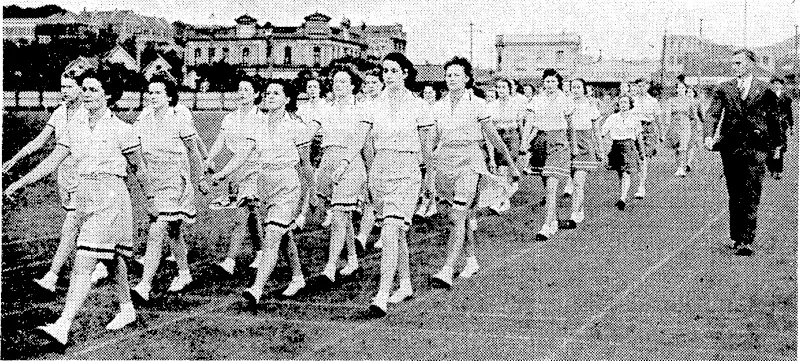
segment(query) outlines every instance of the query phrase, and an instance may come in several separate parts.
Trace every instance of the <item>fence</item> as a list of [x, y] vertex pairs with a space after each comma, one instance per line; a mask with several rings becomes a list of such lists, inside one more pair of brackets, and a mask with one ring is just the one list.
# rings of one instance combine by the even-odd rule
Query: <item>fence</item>
[[[4, 110], [19, 110], [48, 109], [56, 107], [59, 104], [61, 97], [59, 92], [17, 91], [16, 92], [6, 91], [4, 93], [3, 106]], [[183, 92], [179, 94], [179, 102], [192, 110], [231, 110], [235, 108], [236, 104], [235, 92]], [[144, 93], [138, 92], [124, 92], [121, 98], [116, 104], [117, 109], [126, 110], [134, 110], [143, 108]]]

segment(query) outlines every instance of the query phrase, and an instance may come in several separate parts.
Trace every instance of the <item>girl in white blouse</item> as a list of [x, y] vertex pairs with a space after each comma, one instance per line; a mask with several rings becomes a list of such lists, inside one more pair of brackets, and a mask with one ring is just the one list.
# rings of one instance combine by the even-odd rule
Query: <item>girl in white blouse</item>
[[624, 210], [626, 206], [631, 182], [631, 174], [637, 172], [639, 168], [641, 140], [642, 134], [642, 126], [640, 118], [630, 111], [635, 105], [630, 95], [623, 95], [617, 101], [619, 111], [609, 116], [603, 125], [600, 133], [602, 137], [610, 137], [612, 144], [608, 157], [609, 168], [618, 172], [620, 183], [620, 198], [615, 205], [620, 210]]

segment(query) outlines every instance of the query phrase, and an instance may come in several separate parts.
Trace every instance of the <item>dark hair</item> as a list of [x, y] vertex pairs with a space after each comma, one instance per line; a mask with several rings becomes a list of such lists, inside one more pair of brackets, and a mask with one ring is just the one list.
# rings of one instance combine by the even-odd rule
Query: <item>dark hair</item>
[[405, 70], [407, 72], [407, 76], [405, 80], [405, 87], [409, 89], [414, 88], [416, 84], [416, 80], [417, 72], [412, 63], [404, 54], [397, 52], [392, 52], [383, 57], [383, 61], [391, 61], [395, 62], [400, 66], [401, 70]]
[[107, 102], [107, 106], [112, 106], [120, 99], [123, 93], [123, 81], [119, 74], [111, 71], [105, 66], [101, 65], [98, 69], [89, 69], [77, 76], [75, 81], [79, 80], [81, 85], [88, 78], [92, 78], [98, 80], [101, 84], [105, 93], [108, 97]]
[[616, 102], [617, 106], [616, 112], [617, 110], [617, 112], [621, 111], [618, 106], [619, 102], [621, 99], [626, 98], [629, 100], [629, 103], [632, 110], [634, 107], [634, 101], [633, 97], [627, 94], [624, 94], [619, 97]]
[[291, 83], [285, 80], [281, 79], [272, 78], [265, 81], [264, 87], [264, 91], [266, 91], [270, 85], [276, 84], [281, 86], [285, 96], [289, 98], [289, 100], [285, 108], [287, 112], [294, 113], [297, 111], [297, 93]]
[[176, 84], [163, 74], [155, 74], [150, 78], [149, 84], [160, 83], [164, 85], [166, 94], [169, 99], [168, 104], [173, 107], [178, 104], [179, 96], [177, 86]]
[[326, 94], [323, 80], [318, 77], [317, 77], [312, 76], [305, 80], [306, 81], [302, 84], [304, 85], [304, 89], [302, 89], [303, 92], [307, 92], [308, 83], [313, 81], [318, 83], [319, 87], [319, 98], [323, 98]]
[[524, 94], [524, 90], [527, 86], [528, 87], [531, 89], [532, 93], [535, 93], [536, 91], [536, 89], [534, 85], [530, 84], [525, 84], [521, 86], [522, 94]]
[[262, 86], [262, 81], [259, 81], [259, 79], [248, 75], [243, 75], [239, 80], [236, 85], [241, 82], [247, 82], [252, 86], [253, 90], [256, 94], [256, 98], [254, 100], [254, 104], [260, 104], [263, 99], [263, 91], [267, 88]]
[[644, 78], [638, 78], [633, 81], [633, 84], [637, 84], [646, 83], [648, 82], [648, 80]]
[[785, 84], [783, 79], [779, 77], [773, 77], [770, 81], [770, 83], [776, 83]]
[[742, 48], [735, 51], [734, 50], [733, 56], [735, 56], [739, 54], [745, 54], [747, 58], [753, 62], [756, 62], [756, 56], [754, 52], [750, 50], [745, 48]]
[[508, 78], [504, 77], [497, 77], [494, 82], [496, 88], [496, 84], [499, 83], [503, 82], [503, 83], [507, 84], [509, 91], [509, 95], [514, 95], [512, 94], [516, 91], [515, 90], [512, 83]]
[[348, 74], [350, 78], [350, 84], [354, 86], [353, 93], [354, 94], [358, 93], [361, 88], [362, 84], [362, 79], [354, 69], [350, 66], [345, 65], [341, 65], [336, 67], [331, 71], [330, 76], [332, 82], [336, 74], [342, 72]]
[[439, 90], [437, 90], [435, 86], [430, 84], [425, 84], [427, 85], [424, 85], [421, 92], [420, 93], [421, 97], [424, 97], [424, 89], [430, 87], [434, 92], [435, 100], [437, 100], [440, 98], [440, 94]]
[[583, 89], [583, 93], [584, 95], [588, 95], [588, 91], [585, 79], [581, 78], [575, 78], [570, 81], [570, 87], [572, 82], [579, 81], [581, 84]]
[[554, 69], [550, 68], [543, 70], [542, 80], [552, 76], [552, 77], [556, 77], [556, 78], [558, 82], [558, 87], [560, 88], [562, 87], [563, 77]]
[[383, 81], [382, 70], [380, 66], [376, 66], [364, 72], [364, 79], [368, 76], [374, 76], [378, 78], [381, 83], [383, 83]]
[[456, 65], [463, 67], [464, 72], [468, 79], [466, 83], [466, 88], [472, 88], [474, 84], [473, 71], [472, 65], [470, 63], [467, 59], [462, 57], [455, 56], [444, 64], [443, 68], [446, 72], [449, 67]]

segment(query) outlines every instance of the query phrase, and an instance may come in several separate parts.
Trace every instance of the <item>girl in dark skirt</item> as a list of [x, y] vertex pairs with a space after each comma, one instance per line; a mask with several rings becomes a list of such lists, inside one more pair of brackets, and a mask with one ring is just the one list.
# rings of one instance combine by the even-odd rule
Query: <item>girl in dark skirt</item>
[[615, 204], [619, 210], [624, 210], [627, 202], [631, 181], [631, 174], [638, 172], [639, 168], [642, 130], [641, 122], [630, 111], [634, 105], [632, 98], [626, 95], [618, 98], [618, 105], [619, 111], [609, 116], [601, 129], [601, 137], [609, 136], [613, 141], [608, 158], [608, 168], [617, 171], [620, 179], [620, 198]]

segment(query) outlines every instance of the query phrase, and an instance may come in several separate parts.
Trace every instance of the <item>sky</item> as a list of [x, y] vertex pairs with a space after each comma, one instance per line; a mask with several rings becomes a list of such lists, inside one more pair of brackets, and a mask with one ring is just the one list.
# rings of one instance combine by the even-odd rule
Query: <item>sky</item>
[[[354, 25], [364, 22], [370, 25], [401, 23], [407, 35], [407, 54], [414, 63], [440, 64], [455, 55], [470, 57], [470, 23], [474, 24], [472, 35], [473, 61], [478, 67], [494, 67], [496, 63], [495, 41], [498, 34], [516, 34], [570, 32], [580, 34], [584, 53], [596, 57], [623, 59], [656, 59], [660, 57], [662, 40], [665, 30], [669, 34], [699, 35], [702, 19], [702, 36], [717, 43], [753, 47], [772, 44], [795, 35], [795, 25], [800, 25], [800, 0], [615, 0], [408, 0], [404, 1], [374, 0], [345, 1], [341, 0], [267, 1], [237, 0], [27, 0], [6, 2], [28, 7], [55, 4], [72, 11], [127, 9], [146, 15], [161, 16], [171, 21], [179, 20], [192, 24], [233, 25], [235, 18], [246, 12], [256, 18], [260, 25], [268, 21], [277, 26], [300, 26], [304, 16], [318, 11], [331, 17], [333, 26], [348, 17]], [[745, 5], [747, 28], [745, 33]]]

